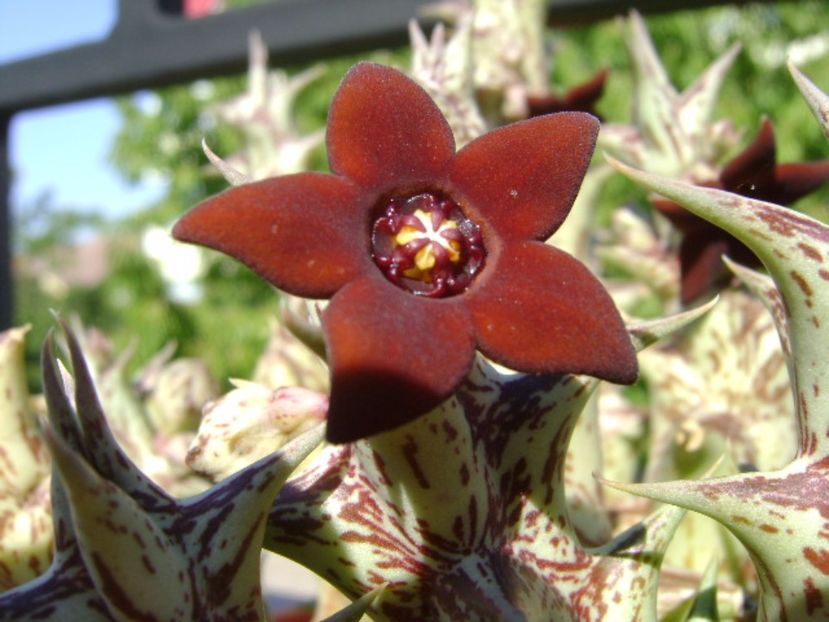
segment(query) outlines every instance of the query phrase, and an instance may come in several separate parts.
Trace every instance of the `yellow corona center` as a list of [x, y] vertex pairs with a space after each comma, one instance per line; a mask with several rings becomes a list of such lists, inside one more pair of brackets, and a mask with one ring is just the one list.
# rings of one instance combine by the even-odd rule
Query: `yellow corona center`
[[402, 246], [414, 241], [423, 240], [428, 242], [414, 255], [414, 266], [403, 271], [405, 277], [431, 283], [432, 279], [431, 272], [437, 262], [437, 254], [443, 249], [451, 263], [456, 264], [460, 261], [461, 244], [457, 241], [448, 239], [441, 234], [452, 229], [457, 229], [458, 225], [454, 220], [445, 219], [435, 228], [430, 214], [418, 209], [412, 214], [422, 223], [423, 229], [408, 225], [403, 226], [394, 238], [395, 245]]

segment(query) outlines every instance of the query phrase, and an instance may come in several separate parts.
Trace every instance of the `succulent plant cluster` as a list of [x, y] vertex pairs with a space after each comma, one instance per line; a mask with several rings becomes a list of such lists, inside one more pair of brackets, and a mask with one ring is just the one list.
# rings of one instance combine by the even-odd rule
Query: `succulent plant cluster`
[[[260, 580], [262, 548], [302, 563], [345, 596], [330, 620], [720, 620], [829, 620], [829, 367], [829, 226], [783, 205], [829, 180], [828, 163], [777, 165], [768, 126], [743, 155], [729, 159], [742, 137], [729, 122], [712, 120], [717, 93], [739, 49], [734, 46], [681, 94], [672, 86], [638, 13], [631, 14], [624, 27], [636, 83], [632, 123], [601, 125], [586, 112], [601, 92], [604, 74], [564, 96], [552, 96], [540, 31], [543, 1], [482, 2], [442, 6], [455, 22], [452, 34], [440, 26], [428, 38], [412, 24], [412, 75], [369, 63], [352, 68], [334, 98], [326, 139], [333, 174], [302, 172], [308, 151], [322, 136], [301, 137], [290, 122], [291, 96], [321, 69], [292, 78], [267, 73], [263, 47], [253, 36], [249, 92], [216, 111], [222, 119], [246, 129], [246, 152], [222, 159], [205, 146], [206, 154], [233, 187], [183, 216], [173, 235], [232, 254], [282, 290], [281, 312], [253, 376], [223, 395], [202, 363], [163, 352], [132, 381], [100, 333], [64, 322], [43, 347], [44, 400], [28, 395], [22, 365], [23, 327], [0, 336], [0, 620], [261, 620], [266, 615]], [[649, 192], [655, 210], [616, 209], [607, 228], [596, 230], [594, 200], [607, 178], [621, 173]], [[829, 139], [829, 98], [791, 64], [792, 76]], [[637, 316], [644, 296], [657, 300], [662, 314], [655, 320]], [[639, 374], [646, 397], [612, 383], [631, 383]], [[544, 114], [542, 103], [579, 111]], [[596, 140], [605, 156], [590, 160]]]

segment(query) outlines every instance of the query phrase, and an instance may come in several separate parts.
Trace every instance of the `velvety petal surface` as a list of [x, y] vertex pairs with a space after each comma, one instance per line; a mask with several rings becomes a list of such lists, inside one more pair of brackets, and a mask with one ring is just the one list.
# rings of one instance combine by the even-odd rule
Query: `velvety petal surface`
[[452, 131], [435, 103], [421, 87], [397, 70], [376, 64], [363, 62], [356, 65], [347, 73], [333, 99], [327, 125], [327, 148], [331, 169], [363, 185], [389, 190], [396, 186], [425, 181], [441, 177], [447, 163], [454, 154], [455, 146]]
[[829, 180], [829, 160], [780, 164], [776, 164], [776, 151], [773, 125], [769, 120], [765, 119], [757, 136], [750, 146], [730, 162], [720, 175], [721, 186], [727, 190], [750, 198], [754, 198], [780, 205], [787, 206], [816, 190]]
[[762, 199], [779, 205], [789, 205], [794, 202], [818, 189], [829, 181], [829, 159], [813, 162], [789, 163], [777, 165], [775, 169], [775, 187], [772, 196]]
[[481, 351], [495, 361], [523, 371], [551, 373], [583, 373], [619, 383], [632, 383], [637, 377], [637, 363], [631, 341], [617, 310], [603, 286], [582, 264], [564, 252], [538, 242], [525, 242], [508, 245], [487, 274], [487, 279], [470, 291], [467, 298]]
[[544, 239], [559, 227], [572, 206], [592, 155], [599, 128], [598, 119], [585, 113], [566, 112], [534, 118], [497, 129], [475, 140], [458, 152], [450, 167], [450, 180], [469, 212], [476, 211], [503, 239]]
[[279, 288], [296, 295], [315, 298], [329, 297], [345, 284], [359, 275], [370, 266], [368, 209], [372, 206], [366, 204], [359, 189], [354, 185], [336, 176], [317, 173], [302, 173], [234, 187], [199, 204], [178, 221], [173, 230], [173, 236], [178, 240], [197, 243], [225, 253], [244, 263], [261, 276]]
[[688, 234], [682, 240], [679, 251], [681, 271], [681, 300], [683, 304], [689, 304], [722, 283], [723, 278], [730, 279], [730, 275], [720, 258], [729, 251], [729, 242], [723, 234], [718, 234], [710, 228], [700, 228], [696, 231]]
[[[667, 218], [684, 233], [679, 248], [679, 257], [681, 273], [681, 285], [680, 298], [682, 303], [687, 305], [706, 294], [726, 285], [732, 279], [732, 274], [721, 260], [724, 255], [745, 266], [759, 266], [760, 262], [750, 249], [734, 237], [667, 199], [660, 198], [651, 201]], [[676, 213], [669, 211], [675, 209]]]
[[771, 179], [776, 161], [776, 149], [773, 125], [768, 119], [764, 119], [757, 137], [745, 150], [728, 163], [720, 175], [720, 180], [724, 189], [746, 196], [751, 192], [751, 185], [759, 180]]
[[369, 277], [351, 283], [335, 296], [323, 316], [332, 380], [327, 436], [330, 442], [348, 442], [399, 426], [427, 412], [450, 396], [469, 370], [474, 356], [475, 346], [469, 316], [459, 299], [431, 300], [416, 297], [386, 282]]

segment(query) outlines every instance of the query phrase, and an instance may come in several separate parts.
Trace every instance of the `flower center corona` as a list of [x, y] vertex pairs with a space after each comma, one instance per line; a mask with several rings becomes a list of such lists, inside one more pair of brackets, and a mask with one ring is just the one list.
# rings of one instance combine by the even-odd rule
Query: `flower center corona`
[[478, 225], [468, 219], [453, 200], [439, 193], [424, 192], [408, 197], [395, 197], [384, 201], [372, 230], [373, 259], [388, 279], [396, 285], [417, 295], [440, 298], [450, 296], [463, 292], [484, 263], [485, 253]]

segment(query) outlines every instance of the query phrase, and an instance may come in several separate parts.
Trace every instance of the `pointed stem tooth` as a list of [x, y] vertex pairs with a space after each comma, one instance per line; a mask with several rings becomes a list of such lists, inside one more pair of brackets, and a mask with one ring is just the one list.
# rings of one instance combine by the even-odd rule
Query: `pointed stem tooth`
[[[44, 431], [71, 508], [72, 521], [84, 563], [100, 595], [108, 605], [109, 610], [124, 619], [149, 619], [154, 615], [161, 619], [190, 619], [192, 603], [181, 602], [180, 595], [186, 592], [187, 562], [167, 536], [130, 496], [112, 483], [104, 479], [47, 427]], [[155, 594], [151, 600], [146, 599], [148, 594]], [[166, 590], [157, 590], [161, 584]]]
[[75, 380], [75, 407], [84, 445], [84, 454], [97, 471], [109, 478], [129, 494], [145, 499], [145, 503], [156, 503], [167, 504], [169, 500], [168, 496], [146, 475], [134, 464], [117, 442], [109, 426], [98, 396], [91, 372], [75, 335], [66, 325], [62, 325], [69, 349]]
[[709, 301], [693, 309], [663, 318], [638, 322], [628, 327], [632, 339], [637, 351], [641, 350], [687, 326], [707, 313], [717, 304], [719, 297], [715, 297]]
[[248, 53], [249, 57], [248, 76], [248, 86], [255, 101], [264, 101], [268, 60], [268, 51], [261, 34], [260, 30], [254, 29], [249, 33], [248, 40]]
[[639, 81], [652, 84], [660, 89], [665, 89], [671, 93], [676, 94], [659, 57], [656, 52], [653, 43], [643, 19], [638, 11], [632, 9], [629, 14], [627, 30], [627, 46], [633, 62], [635, 71]]
[[375, 601], [381, 598], [388, 585], [386, 583], [365, 594], [345, 608], [320, 622], [359, 622], [367, 615]]
[[202, 138], [202, 149], [208, 159], [216, 168], [220, 172], [227, 182], [234, 186], [244, 185], [252, 180], [248, 176], [234, 168], [216, 154], [212, 150], [208, 145], [206, 139]]
[[[277, 452], [232, 475], [202, 495], [181, 504], [187, 527], [186, 531], [178, 534], [189, 551], [199, 551], [199, 581], [203, 583], [211, 613], [218, 619], [223, 612], [234, 618], [241, 615], [237, 608], [239, 603], [245, 603], [249, 613], [262, 614], [261, 602], [251, 598], [251, 587], [260, 583], [260, 555], [268, 514], [277, 492], [295, 466], [321, 442], [323, 433], [318, 429], [303, 438], [286, 452]], [[221, 543], [220, 546], [204, 546], [205, 542]], [[227, 581], [229, 572], [234, 580]]]
[[61, 382], [58, 362], [52, 354], [51, 339], [43, 347], [44, 384], [52, 424], [43, 425], [44, 436], [53, 456], [52, 496], [56, 546], [53, 564], [43, 578], [0, 595], [0, 620], [150, 620], [263, 619], [264, 609], [261, 597], [259, 561], [264, 529], [275, 495], [292, 471], [323, 441], [324, 424], [295, 438], [280, 450], [235, 473], [198, 497], [180, 501], [145, 485], [146, 476], [128, 462], [110, 434], [78, 343], [68, 329], [66, 335], [76, 377], [77, 418], [67, 393], [67, 382]]
[[702, 622], [715, 620], [719, 619], [717, 603], [717, 571], [718, 563], [716, 558], [713, 558], [706, 568], [701, 579], [691, 610], [688, 615], [687, 622]]
[[685, 123], [690, 128], [695, 128], [700, 132], [704, 129], [711, 118], [716, 104], [716, 100], [726, 75], [741, 49], [741, 44], [735, 43], [725, 53], [716, 60], [688, 87], [681, 93], [683, 118], [681, 122]]
[[819, 122], [826, 137], [829, 138], [829, 96], [822, 91], [797, 68], [792, 61], [788, 61], [788, 68], [799, 89]]
[[651, 484], [621, 484], [617, 482], [606, 482], [612, 487], [655, 500], [680, 506], [706, 515], [720, 522], [734, 534], [747, 549], [757, 570], [760, 587], [760, 609], [758, 620], [805, 620], [825, 617], [825, 605], [817, 601], [814, 595], [829, 593], [829, 575], [822, 570], [825, 564], [825, 536], [821, 516], [827, 513], [825, 501], [829, 496], [829, 488], [825, 464], [818, 463], [809, 465], [800, 459], [781, 471], [735, 475], [700, 481], [683, 480]]
[[62, 441], [77, 451], [83, 451], [83, 441], [74, 410], [70, 402], [62, 381], [57, 359], [53, 356], [52, 347], [52, 332], [50, 332], [45, 340], [41, 353], [41, 366], [43, 378], [44, 390], [47, 405], [49, 420]]
[[[605, 602], [605, 606], [613, 607], [614, 616], [618, 619], [633, 619], [656, 620], [656, 601], [660, 567], [663, 557], [680, 522], [686, 513], [684, 509], [665, 505], [650, 514], [640, 523], [627, 530], [605, 545], [591, 551], [594, 555], [596, 572], [606, 576], [615, 576], [613, 593], [625, 593], [623, 602]], [[613, 598], [609, 592], [604, 598]]]
[[416, 19], [413, 18], [408, 21], [408, 31], [414, 59], [419, 59], [428, 49], [428, 42]]

